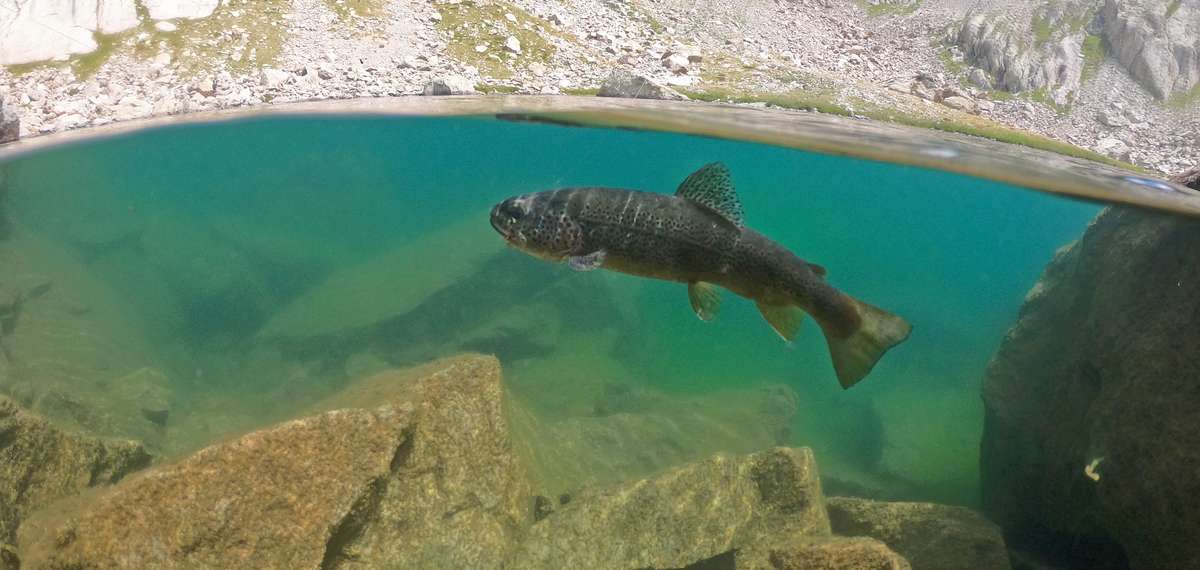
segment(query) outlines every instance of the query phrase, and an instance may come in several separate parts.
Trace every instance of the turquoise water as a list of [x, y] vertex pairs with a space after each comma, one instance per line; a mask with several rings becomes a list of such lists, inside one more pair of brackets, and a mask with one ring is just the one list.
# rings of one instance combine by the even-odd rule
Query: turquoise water
[[[182, 453], [221, 436], [290, 416], [361, 375], [470, 349], [499, 355], [512, 396], [547, 422], [619, 412], [652, 414], [684, 401], [718, 419], [744, 403], [737, 395], [780, 384], [795, 393], [794, 413], [764, 412], [763, 424], [785, 417], [788, 426], [763, 442], [754, 409], [720, 425], [746, 431], [718, 441], [703, 435], [677, 445], [696, 452], [782, 443], [813, 446], [827, 483], [892, 496], [976, 505], [978, 444], [983, 419], [978, 387], [988, 360], [1053, 251], [1079, 236], [1099, 207], [970, 177], [759, 145], [669, 134], [562, 127], [471, 118], [286, 118], [168, 128], [47, 151], [5, 164], [5, 209], [16, 230], [5, 247], [28, 252], [9, 281], [51, 279], [54, 293], [85, 305], [86, 334], [49, 336], [61, 347], [80, 346], [78, 361], [41, 367], [35, 357], [1, 371], [0, 388], [37, 400], [34, 376], [47, 374], [85, 399], [106, 383], [147, 366], [161, 372], [172, 416], [152, 437], [165, 455]], [[778, 340], [750, 302], [728, 294], [719, 319], [704, 324], [691, 313], [683, 286], [600, 272], [577, 273], [504, 249], [485, 217], [492, 204], [510, 195], [568, 185], [600, 185], [669, 192], [691, 171], [716, 159], [730, 166], [749, 225], [828, 269], [831, 284], [860, 299], [902, 315], [915, 326], [910, 340], [890, 352], [866, 380], [847, 392], [838, 387], [819, 329], [809, 322], [791, 347]], [[569, 488], [580, 483], [560, 472], [548, 487]], [[31, 355], [41, 354], [34, 338], [23, 345], [13, 340]], [[137, 435], [137, 427], [114, 426], [113, 433]]]

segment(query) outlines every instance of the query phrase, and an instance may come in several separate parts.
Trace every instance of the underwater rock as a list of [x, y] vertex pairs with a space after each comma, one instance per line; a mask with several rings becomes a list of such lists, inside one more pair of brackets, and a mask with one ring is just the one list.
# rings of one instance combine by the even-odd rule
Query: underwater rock
[[509, 566], [516, 568], [678, 568], [734, 550], [770, 540], [784, 540], [799, 536], [828, 536], [830, 532], [815, 462], [810, 449], [777, 448], [742, 457], [719, 454], [706, 460], [673, 469], [658, 476], [607, 489], [586, 491], [573, 497], [570, 502], [532, 526]]
[[238, 567], [248, 563], [258, 567], [316, 568], [361, 527], [361, 518], [374, 510], [383, 481], [392, 473], [411, 430], [412, 409], [385, 407], [374, 410], [336, 410], [250, 434], [232, 442], [209, 447], [174, 465], [161, 467], [123, 483], [65, 522], [21, 543], [26, 551], [36, 553], [25, 562], [32, 567], [112, 568], [117, 567]]
[[787, 443], [798, 406], [798, 396], [787, 386], [774, 385], [755, 389], [722, 391], [692, 396], [668, 395], [646, 389], [607, 388], [596, 403], [596, 415], [553, 420], [514, 410], [513, 422], [520, 441], [527, 444], [531, 472], [542, 490], [555, 496], [582, 486], [609, 485], [622, 481], [650, 476], [666, 468], [703, 459], [717, 452], [747, 453]]
[[833, 532], [847, 536], [867, 536], [881, 541], [893, 550], [902, 555], [916, 568], [934, 570], [1008, 570], [1010, 567], [1005, 543], [998, 527], [979, 514], [966, 508], [930, 503], [882, 502], [850, 497], [829, 497], [826, 504]]
[[515, 452], [508, 422], [499, 362], [493, 357], [470, 355], [443, 360], [408, 371], [385, 372], [358, 383], [324, 403], [320, 407], [369, 406], [386, 401], [411, 402], [415, 410], [410, 442], [379, 494], [377, 512], [365, 522], [360, 531], [341, 548], [338, 558], [351, 566], [390, 568], [500, 568], [522, 532], [532, 521], [533, 497], [523, 465]]
[[21, 409], [12, 399], [0, 395], [0, 547], [15, 540], [18, 527], [29, 513], [58, 499], [78, 494], [86, 489], [115, 483], [130, 473], [149, 465], [151, 458], [140, 444], [132, 441], [104, 440], [68, 433], [54, 427], [45, 418]]
[[[759, 567], [777, 570], [911, 570], [912, 567], [904, 557], [894, 552], [883, 543], [872, 538], [862, 537], [833, 537], [829, 538], [797, 540], [783, 546], [771, 548], [767, 554], [768, 566], [764, 565]], [[737, 568], [755, 567], [742, 562], [743, 556], [739, 552]]]
[[687, 100], [687, 97], [668, 87], [657, 83], [652, 80], [640, 75], [635, 75], [626, 71], [615, 71], [607, 77], [598, 92], [596, 96], [607, 97], [678, 100]]
[[497, 568], [531, 517], [532, 498], [511, 447], [504, 418], [499, 364], [493, 357], [469, 356], [434, 363], [411, 371], [385, 373], [359, 383], [315, 407], [332, 410], [257, 431], [230, 442], [213, 445], [173, 465], [164, 466], [122, 483], [61, 523], [22, 540], [39, 558], [26, 561], [32, 567], [104, 568], [118, 566], [170, 568], [223, 567], [337, 568], [343, 566]]
[[170, 411], [169, 394], [170, 379], [160, 371], [150, 368], [143, 368], [135, 372], [114, 381], [110, 386], [110, 390], [114, 397], [127, 403], [130, 408], [139, 410], [143, 417], [155, 424], [165, 426]]
[[1102, 562], [1119, 566], [1124, 552], [1133, 568], [1200, 568], [1200, 510], [1191, 507], [1200, 489], [1200, 416], [1195, 412], [1200, 393], [1200, 267], [1194, 259], [1200, 248], [1200, 224], [1196, 220], [1112, 207], [1098, 216], [1078, 242], [1059, 251], [1027, 297], [1019, 318], [994, 356], [984, 381], [985, 424], [981, 450], [982, 487], [985, 511], [1005, 528], [1008, 537], [1027, 537], [1018, 547], [1072, 556], [1079, 567], [1099, 567]]

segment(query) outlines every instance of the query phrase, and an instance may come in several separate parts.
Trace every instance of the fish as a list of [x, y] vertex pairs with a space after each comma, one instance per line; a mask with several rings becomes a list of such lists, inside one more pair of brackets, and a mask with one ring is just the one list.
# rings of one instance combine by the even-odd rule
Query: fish
[[549, 262], [565, 263], [578, 272], [604, 269], [632, 275], [686, 284], [690, 307], [701, 320], [710, 321], [718, 315], [722, 300], [721, 287], [754, 302], [764, 319], [785, 342], [792, 343], [806, 314], [812, 316], [822, 330], [839, 384], [846, 390], [866, 377], [886, 351], [908, 339], [913, 327], [903, 318], [843, 293], [828, 282], [825, 267], [803, 260], [784, 246], [745, 226], [743, 209], [727, 165], [713, 161], [688, 176], [673, 195], [610, 187], [567, 187], [512, 196], [494, 205], [489, 222], [511, 247]]

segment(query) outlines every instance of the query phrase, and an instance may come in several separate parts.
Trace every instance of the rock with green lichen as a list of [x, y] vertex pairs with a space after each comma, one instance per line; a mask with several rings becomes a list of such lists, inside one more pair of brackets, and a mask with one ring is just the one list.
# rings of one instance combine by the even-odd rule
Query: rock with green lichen
[[383, 373], [359, 383], [317, 406], [313, 414], [207, 448], [173, 465], [164, 466], [127, 481], [67, 517], [64, 523], [37, 525], [44, 530], [22, 540], [29, 566], [78, 568], [143, 567], [168, 568], [221, 567], [337, 568], [350, 566], [417, 568], [436, 567], [497, 568], [528, 521], [532, 502], [525, 479], [511, 449], [504, 417], [499, 365], [493, 357], [469, 356], [437, 362], [415, 370]]
[[0, 395], [0, 548], [7, 542], [15, 541], [17, 529], [29, 513], [62, 498], [76, 495], [88, 489], [115, 483], [130, 473], [148, 465], [151, 458], [137, 442], [116, 440], [108, 441], [64, 432], [51, 425], [48, 420], [22, 409], [11, 399]]
[[678, 568], [745, 547], [765, 548], [773, 540], [785, 541], [796, 536], [828, 537], [830, 530], [815, 462], [810, 449], [777, 448], [746, 456], [716, 455], [706, 460], [678, 467], [655, 477], [605, 489], [585, 491], [571, 498], [569, 503], [533, 525], [510, 564], [516, 568]]
[[882, 502], [850, 497], [829, 497], [826, 503], [833, 531], [839, 535], [852, 536], [866, 536], [881, 541], [893, 550], [902, 555], [916, 568], [934, 570], [1006, 570], [1010, 568], [1007, 549], [999, 528], [980, 514], [965, 508], [929, 503], [899, 502]]

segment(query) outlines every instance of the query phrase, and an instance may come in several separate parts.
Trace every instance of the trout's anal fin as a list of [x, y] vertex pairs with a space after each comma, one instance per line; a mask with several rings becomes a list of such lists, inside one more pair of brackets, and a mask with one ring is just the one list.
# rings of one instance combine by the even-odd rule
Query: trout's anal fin
[[709, 321], [716, 317], [720, 310], [721, 298], [720, 292], [715, 285], [705, 282], [693, 282], [688, 284], [688, 294], [691, 307], [699, 318], [704, 321]]
[[607, 255], [606, 250], [597, 250], [596, 252], [581, 256], [572, 256], [568, 258], [568, 264], [573, 270], [580, 271], [590, 271], [601, 267]]
[[715, 162], [706, 165], [690, 175], [681, 183], [676, 192], [676, 196], [686, 199], [711, 211], [738, 228], [742, 228], [744, 224], [742, 206], [734, 188], [728, 168], [723, 163]]
[[764, 318], [781, 338], [790, 343], [794, 339], [801, 325], [805, 313], [798, 307], [791, 305], [774, 305], [756, 301], [756, 305]]

